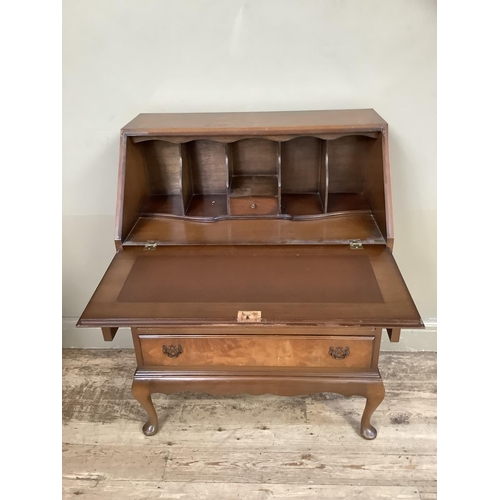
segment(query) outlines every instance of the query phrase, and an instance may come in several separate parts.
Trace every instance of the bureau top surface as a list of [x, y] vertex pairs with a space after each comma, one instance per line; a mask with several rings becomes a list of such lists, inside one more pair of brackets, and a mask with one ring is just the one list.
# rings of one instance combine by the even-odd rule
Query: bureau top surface
[[145, 250], [141, 247], [123, 247], [116, 255], [79, 321], [79, 326], [156, 326], [180, 324], [236, 324], [239, 311], [260, 311], [263, 324], [361, 325], [389, 327], [405, 326], [422, 327], [421, 319], [390, 251], [384, 246], [368, 246], [360, 250], [352, 250], [343, 246], [320, 246], [307, 247], [290, 245], [273, 247], [241, 246], [158, 247], [154, 250]]
[[387, 124], [373, 109], [356, 109], [352, 110], [287, 111], [281, 112], [241, 112], [219, 113], [141, 113], [122, 129], [127, 135], [148, 135], [167, 134], [176, 135], [191, 134], [208, 136], [213, 135], [237, 135], [243, 133], [247, 135], [272, 134], [289, 134], [332, 133], [340, 131], [379, 131], [385, 128]]

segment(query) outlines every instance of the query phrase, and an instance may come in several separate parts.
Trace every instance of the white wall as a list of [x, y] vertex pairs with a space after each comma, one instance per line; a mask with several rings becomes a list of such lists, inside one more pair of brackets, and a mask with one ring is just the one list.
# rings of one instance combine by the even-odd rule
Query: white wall
[[[436, 0], [327, 0], [252, 0], [173, 1], [157, 0], [71, 0], [63, 5], [63, 346], [101, 346], [99, 331], [78, 330], [73, 327], [114, 254], [113, 233], [120, 128], [140, 112], [185, 112], [373, 108], [389, 123], [395, 228], [395, 256], [424, 321], [432, 328], [427, 332], [403, 332], [404, 343], [382, 346], [409, 349], [435, 349], [436, 321]], [[128, 332], [122, 332], [108, 347], [131, 346]]]

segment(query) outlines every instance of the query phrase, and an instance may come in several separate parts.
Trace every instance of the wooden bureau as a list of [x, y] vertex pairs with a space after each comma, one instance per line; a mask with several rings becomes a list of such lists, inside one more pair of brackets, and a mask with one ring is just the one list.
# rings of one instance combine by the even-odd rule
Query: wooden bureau
[[149, 436], [158, 431], [158, 419], [150, 394], [190, 391], [229, 395], [243, 393], [291, 396], [325, 391], [366, 397], [360, 435], [371, 440], [378, 434], [369, 419], [384, 397], [384, 387], [377, 365], [383, 329], [397, 343], [402, 328], [423, 328], [423, 323], [392, 255], [393, 229], [387, 124], [374, 110], [342, 110], [334, 111], [180, 114], [141, 114], [122, 129], [121, 136], [115, 240], [116, 254], [80, 319], [77, 326], [102, 328], [104, 339], [111, 341], [119, 327], [131, 328], [138, 363], [131, 390], [149, 417], [142, 431]]

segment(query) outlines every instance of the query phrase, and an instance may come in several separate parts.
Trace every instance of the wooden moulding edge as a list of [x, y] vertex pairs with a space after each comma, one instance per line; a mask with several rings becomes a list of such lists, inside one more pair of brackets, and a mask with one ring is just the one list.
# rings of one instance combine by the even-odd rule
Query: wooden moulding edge
[[265, 370], [261, 368], [260, 369], [248, 370], [241, 369], [235, 370], [230, 368], [205, 370], [184, 368], [176, 370], [167, 370], [163, 367], [153, 368], [137, 368], [134, 376], [134, 380], [144, 380], [172, 382], [186, 382], [190, 380], [197, 381], [218, 381], [222, 380], [235, 382], [240, 381], [271, 380], [293, 380], [298, 382], [303, 380], [312, 381], [316, 379], [321, 381], [328, 380], [334, 380], [345, 383], [351, 383], [377, 381], [382, 380], [378, 370], [361, 372], [351, 371], [347, 372], [317, 371], [298, 371], [294, 373], [284, 370], [279, 370], [270, 368]]

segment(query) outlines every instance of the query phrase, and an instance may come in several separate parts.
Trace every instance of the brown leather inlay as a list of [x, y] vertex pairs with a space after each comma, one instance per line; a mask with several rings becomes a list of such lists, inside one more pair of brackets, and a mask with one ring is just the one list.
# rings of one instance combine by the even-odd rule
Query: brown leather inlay
[[145, 255], [137, 258], [118, 297], [118, 302], [178, 302], [293, 303], [380, 303], [384, 301], [368, 256], [355, 254], [331, 257], [318, 255], [313, 258], [309, 255], [260, 255], [248, 253], [244, 255], [209, 255], [183, 256], [178, 255], [174, 257]]

